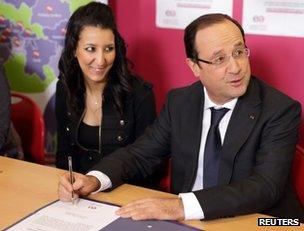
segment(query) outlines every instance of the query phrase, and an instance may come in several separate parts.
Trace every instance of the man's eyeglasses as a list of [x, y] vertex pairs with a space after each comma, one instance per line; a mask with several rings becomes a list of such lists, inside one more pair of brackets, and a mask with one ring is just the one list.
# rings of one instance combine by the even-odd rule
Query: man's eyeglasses
[[246, 58], [248, 58], [250, 54], [250, 50], [247, 48], [236, 48], [238, 49], [233, 50], [231, 55], [224, 54], [220, 54], [214, 57], [213, 59], [209, 61], [198, 58], [195, 58], [196, 62], [197, 61], [203, 62], [207, 64], [213, 65], [216, 67], [220, 67], [224, 66], [229, 63], [230, 57], [232, 57], [236, 60], [240, 60]]

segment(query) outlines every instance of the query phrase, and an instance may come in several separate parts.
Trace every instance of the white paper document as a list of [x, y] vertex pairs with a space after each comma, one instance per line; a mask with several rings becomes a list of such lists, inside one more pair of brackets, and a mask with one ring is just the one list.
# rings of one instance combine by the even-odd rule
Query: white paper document
[[56, 231], [60, 230], [65, 231], [96, 231], [101, 229], [109, 224], [119, 217], [114, 212], [120, 207], [85, 199], [78, 199], [74, 205], [70, 202], [65, 202], [57, 201], [35, 212], [31, 215], [27, 217], [23, 220], [6, 230], [13, 231]]

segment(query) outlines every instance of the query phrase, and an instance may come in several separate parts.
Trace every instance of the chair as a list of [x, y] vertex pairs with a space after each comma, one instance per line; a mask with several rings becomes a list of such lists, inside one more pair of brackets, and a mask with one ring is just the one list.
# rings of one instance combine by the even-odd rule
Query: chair
[[296, 192], [301, 203], [304, 207], [304, 148], [299, 145], [297, 145], [292, 170], [293, 185], [294, 185]]
[[299, 128], [299, 139], [298, 144], [302, 147], [304, 147], [304, 124], [303, 121]]
[[161, 179], [160, 180], [159, 184], [158, 189], [162, 191], [169, 192], [170, 194], [171, 188], [171, 159], [167, 159], [169, 160], [166, 160], [165, 166], [165, 170]]
[[45, 127], [44, 120], [41, 112], [39, 107], [33, 100], [26, 96], [12, 91], [11, 96], [12, 103], [11, 106], [11, 119], [13, 123], [16, 130], [20, 136], [25, 160], [40, 164], [44, 164], [45, 152], [44, 154]]

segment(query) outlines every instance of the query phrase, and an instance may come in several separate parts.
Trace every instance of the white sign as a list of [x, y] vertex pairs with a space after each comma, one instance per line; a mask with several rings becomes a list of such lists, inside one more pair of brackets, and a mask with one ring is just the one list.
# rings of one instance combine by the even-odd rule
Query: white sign
[[260, 0], [256, 1], [248, 0], [244, 0], [243, 5], [243, 27], [246, 33], [253, 34], [268, 35], [291, 36], [300, 37], [304, 37], [304, 28], [303, 24], [304, 20], [304, 0], [279, 0], [275, 1], [271, 0]]
[[232, 12], [233, 0], [156, 0], [156, 26], [164, 28], [172, 28], [183, 29], [196, 18], [202, 15], [210, 13], [223, 13], [231, 16]]
[[108, 4], [108, 0], [97, 0], [97, 2], [102, 2], [100, 3]]

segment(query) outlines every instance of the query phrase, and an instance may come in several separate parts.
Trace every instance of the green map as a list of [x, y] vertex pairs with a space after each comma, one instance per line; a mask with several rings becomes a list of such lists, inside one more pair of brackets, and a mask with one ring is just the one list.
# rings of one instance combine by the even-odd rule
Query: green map
[[65, 26], [69, 17], [73, 11], [81, 5], [88, 3], [91, 0], [76, 1], [42, 0], [26, 0], [22, 1], [6, 0], [0, 0], [0, 63], [4, 66], [5, 74], [9, 81], [12, 90], [27, 93], [32, 93], [43, 92], [58, 75], [57, 64], [62, 48], [63, 41], [65, 33]]
[[72, 12], [80, 6], [86, 4], [92, 0], [4, 0], [0, 0], [0, 65], [4, 67], [5, 75], [9, 82], [12, 90], [23, 93], [31, 97], [40, 107], [44, 115], [46, 130], [46, 151], [53, 154], [55, 147], [55, 136], [56, 130], [54, 110], [54, 96], [58, 73], [58, 62], [63, 46], [66, 24]]

